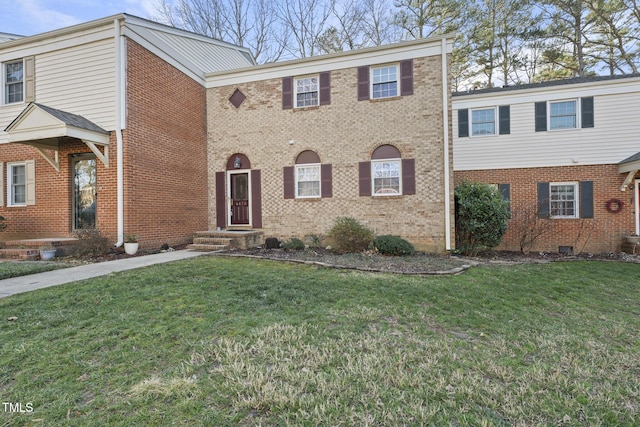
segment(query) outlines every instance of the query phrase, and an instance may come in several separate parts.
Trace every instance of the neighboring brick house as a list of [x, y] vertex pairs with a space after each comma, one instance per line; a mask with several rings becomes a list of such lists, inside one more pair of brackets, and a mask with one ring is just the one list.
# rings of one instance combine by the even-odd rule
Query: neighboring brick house
[[453, 184], [448, 65], [453, 39], [442, 37], [241, 69], [207, 74], [209, 202], [210, 228], [261, 228], [266, 235], [285, 239], [310, 235], [326, 235], [337, 216], [352, 216], [379, 234], [400, 235], [422, 250], [441, 252], [451, 249], [453, 231]]
[[637, 136], [640, 132], [637, 113], [640, 109], [640, 75], [593, 77], [457, 93], [453, 95], [454, 167], [456, 184], [465, 179], [495, 184], [510, 201], [510, 218], [507, 232], [499, 248], [507, 250], [594, 252], [594, 253], [619, 251], [626, 236], [640, 233], [640, 211], [638, 203], [640, 156]]
[[208, 215], [205, 73], [254, 65], [254, 61], [246, 49], [123, 14], [29, 37], [0, 34], [0, 198], [0, 214], [6, 218], [8, 226], [2, 238], [64, 237], [79, 229], [95, 227], [120, 244], [126, 232], [138, 235], [143, 246], [157, 247], [164, 243], [177, 244], [191, 241], [193, 231], [208, 228]]

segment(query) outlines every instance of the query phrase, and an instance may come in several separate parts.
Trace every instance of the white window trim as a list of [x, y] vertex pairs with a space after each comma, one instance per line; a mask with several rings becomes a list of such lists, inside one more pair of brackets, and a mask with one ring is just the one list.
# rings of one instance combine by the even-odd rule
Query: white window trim
[[[485, 107], [479, 108], [469, 109], [469, 118], [468, 122], [469, 128], [468, 132], [470, 137], [474, 138], [491, 137], [498, 135], [498, 125], [499, 127], [498, 118], [498, 113], [499, 115], [498, 108], [495, 106], [491, 107]], [[491, 110], [492, 108], [494, 111], [494, 134], [483, 134], [473, 135], [473, 111]]]
[[[569, 182], [549, 182], [549, 212], [550, 218], [555, 219], [574, 219], [580, 217], [579, 204], [580, 197], [579, 196], [579, 182], [575, 181]], [[552, 215], [551, 186], [561, 186], [564, 185], [572, 185], [574, 188], [574, 215]]]
[[[294, 170], [295, 198], [304, 199], [314, 199], [321, 198], [322, 194], [322, 169], [320, 163], [311, 163], [307, 164], [296, 164]], [[319, 191], [318, 195], [308, 196], [303, 196], [299, 195], [298, 180], [298, 169], [302, 167], [318, 167], [318, 181], [319, 185], [318, 187]]]
[[[320, 100], [320, 79], [319, 74], [315, 74], [311, 75], [307, 75], [303, 76], [295, 77], [293, 83], [294, 101], [293, 99], [294, 108], [306, 108], [310, 107], [319, 106]], [[316, 100], [316, 104], [310, 105], [298, 106], [298, 97], [297, 99], [298, 92], [297, 87], [298, 89], [297, 81], [305, 79], [314, 78], [315, 76], [317, 83], [317, 90], [315, 91], [317, 94]], [[306, 93], [313, 93], [311, 92], [303, 92]]]
[[[17, 104], [24, 103], [25, 95], [25, 66], [24, 59], [20, 59], [16, 60], [7, 61], [2, 63], [2, 72], [1, 76], [2, 80], [2, 84], [0, 88], [0, 92], [1, 100], [0, 105], [13, 105]], [[16, 63], [22, 63], [22, 70], [23, 74], [22, 78], [23, 92], [22, 100], [14, 102], [9, 103], [7, 97], [8, 97], [7, 88], [7, 78], [6, 69], [7, 65], [14, 64]]]
[[[390, 158], [388, 159], [383, 159], [371, 160], [371, 192], [372, 196], [377, 197], [381, 197], [398, 196], [403, 195], [402, 180], [402, 158]], [[399, 182], [398, 193], [376, 193], [375, 190], [375, 164], [380, 163], [389, 163], [391, 162], [397, 162], [399, 165]]]
[[[22, 207], [27, 206], [27, 201], [28, 197], [27, 190], [27, 166], [26, 162], [11, 162], [6, 164], [7, 168], [7, 207]], [[25, 171], [25, 203], [13, 203], [14, 196], [13, 185], [13, 168], [17, 166], [23, 166]]]
[[[567, 99], [560, 99], [551, 101], [547, 101], [547, 130], [551, 132], [555, 132], [572, 131], [577, 130], [581, 128], [581, 103], [579, 98], [571, 98]], [[575, 127], [571, 128], [551, 129], [551, 104], [559, 103], [564, 102], [571, 102], [571, 101], [575, 102], [576, 106], [575, 117]]]
[[[369, 87], [370, 99], [385, 99], [400, 96], [401, 88], [400, 63], [390, 63], [390, 64], [386, 64], [374, 66], [370, 67], [370, 74], [369, 79], [370, 83]], [[389, 68], [394, 66], [396, 70], [396, 94], [394, 95], [378, 97], [374, 97], [374, 80], [373, 78], [374, 70], [385, 68]]]

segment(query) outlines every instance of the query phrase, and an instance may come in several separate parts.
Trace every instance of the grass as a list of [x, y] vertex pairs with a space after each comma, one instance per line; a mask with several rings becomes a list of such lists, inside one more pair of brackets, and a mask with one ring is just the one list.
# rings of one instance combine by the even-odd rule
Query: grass
[[66, 264], [58, 262], [34, 261], [21, 261], [17, 262], [5, 261], [0, 263], [0, 280], [10, 278], [26, 275], [44, 272], [68, 267]]
[[638, 289], [640, 271], [635, 263], [581, 262], [474, 268], [459, 276], [424, 278], [344, 271], [250, 259], [202, 257], [0, 299], [0, 401], [31, 403], [34, 411], [20, 414], [0, 411], [0, 426], [209, 425], [373, 426], [422, 425], [447, 426], [632, 426], [640, 424], [640, 301]]

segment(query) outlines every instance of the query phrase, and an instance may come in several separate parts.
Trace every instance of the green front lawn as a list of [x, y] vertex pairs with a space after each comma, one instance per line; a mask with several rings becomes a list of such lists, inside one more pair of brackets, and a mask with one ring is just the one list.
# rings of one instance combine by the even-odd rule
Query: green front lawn
[[57, 261], [53, 262], [39, 261], [0, 261], [0, 280], [10, 278], [49, 271], [57, 269], [70, 267], [69, 265]]
[[640, 424], [640, 265], [608, 262], [578, 262], [500, 267], [475, 267], [461, 275], [426, 278], [364, 273], [248, 259], [201, 257], [0, 299], [0, 402], [21, 403], [24, 413], [11, 413], [18, 405], [0, 407], [0, 425], [53, 426], [191, 425], [394, 426], [402, 425], [467, 426], [632, 426]]

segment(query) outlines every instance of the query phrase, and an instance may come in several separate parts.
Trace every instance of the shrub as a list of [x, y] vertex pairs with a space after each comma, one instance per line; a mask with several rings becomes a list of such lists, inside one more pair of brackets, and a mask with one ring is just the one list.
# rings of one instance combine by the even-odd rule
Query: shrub
[[283, 244], [283, 248], [289, 250], [305, 250], [305, 245], [304, 243], [301, 239], [294, 237], [288, 241], [284, 243]]
[[383, 235], [375, 238], [373, 243], [378, 252], [384, 255], [398, 256], [413, 255], [415, 251], [415, 249], [412, 244], [399, 236], [387, 235]]
[[369, 248], [373, 240], [374, 232], [361, 224], [356, 219], [349, 217], [338, 217], [328, 235], [335, 242], [335, 248], [338, 252], [349, 253], [361, 252]]
[[496, 187], [475, 182], [464, 181], [455, 188], [456, 216], [456, 247], [462, 254], [475, 255], [481, 250], [498, 246], [507, 228], [508, 212], [508, 205]]
[[4, 216], [0, 216], [0, 231], [4, 231], [8, 225], [5, 223], [6, 219]]
[[112, 248], [112, 244], [108, 238], [101, 234], [101, 232], [97, 229], [83, 229], [75, 232], [74, 235], [78, 238], [78, 242], [74, 248], [74, 255], [81, 257], [99, 257], [108, 253]]

